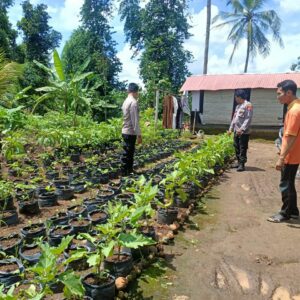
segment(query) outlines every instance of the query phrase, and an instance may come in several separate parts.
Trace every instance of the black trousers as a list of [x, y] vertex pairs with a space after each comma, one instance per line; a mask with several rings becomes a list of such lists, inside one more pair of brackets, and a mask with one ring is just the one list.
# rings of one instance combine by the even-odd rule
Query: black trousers
[[282, 206], [280, 213], [285, 216], [289, 217], [291, 215], [299, 215], [299, 211], [297, 205], [297, 195], [295, 185], [295, 177], [297, 172], [298, 166], [298, 164], [285, 164], [281, 171], [281, 178], [279, 186], [281, 192], [283, 205]]
[[122, 171], [124, 174], [128, 174], [132, 172], [133, 171], [134, 155], [135, 149], [135, 145], [137, 137], [136, 135], [130, 135], [122, 134], [123, 140], [123, 152], [121, 160], [122, 160]]
[[247, 161], [247, 152], [249, 140], [249, 134], [236, 135], [238, 134], [234, 133], [234, 134], [234, 145], [236, 156], [237, 159], [239, 163], [241, 163], [245, 164]]

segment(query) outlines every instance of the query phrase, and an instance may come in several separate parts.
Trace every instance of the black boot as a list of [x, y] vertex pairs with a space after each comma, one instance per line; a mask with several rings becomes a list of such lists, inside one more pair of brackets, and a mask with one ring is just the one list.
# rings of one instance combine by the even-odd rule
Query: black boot
[[237, 172], [240, 172], [245, 171], [245, 167], [244, 163], [240, 163], [237, 169]]
[[231, 168], [239, 168], [237, 167], [241, 164], [237, 161], [236, 161], [231, 164]]

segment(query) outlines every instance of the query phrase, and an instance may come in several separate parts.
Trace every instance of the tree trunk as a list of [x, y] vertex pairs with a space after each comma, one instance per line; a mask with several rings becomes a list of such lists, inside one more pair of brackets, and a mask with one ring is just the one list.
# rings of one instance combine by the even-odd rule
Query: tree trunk
[[247, 39], [247, 51], [246, 60], [245, 62], [244, 73], [247, 73], [249, 58], [250, 54], [250, 50], [251, 36], [249, 30], [250, 25], [248, 26]]
[[211, 0], [207, 0], [207, 16], [206, 31], [205, 48], [204, 57], [203, 74], [207, 74], [208, 68], [208, 59], [209, 47], [210, 33], [211, 15]]

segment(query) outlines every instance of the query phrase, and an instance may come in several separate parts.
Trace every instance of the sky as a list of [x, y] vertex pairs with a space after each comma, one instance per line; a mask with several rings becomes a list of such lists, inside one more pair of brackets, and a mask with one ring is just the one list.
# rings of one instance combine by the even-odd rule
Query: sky
[[[281, 48], [277, 43], [273, 41], [271, 35], [266, 35], [271, 43], [271, 52], [269, 56], [265, 58], [258, 55], [249, 64], [248, 73], [274, 73], [289, 72], [292, 64], [297, 61], [297, 57], [300, 56], [300, 21], [299, 17], [300, 11], [300, 0], [266, 0], [266, 4], [263, 10], [274, 9], [282, 20], [281, 34], [284, 44], [284, 48]], [[246, 41], [244, 41], [237, 50], [231, 65], [228, 62], [233, 46], [227, 39], [230, 27], [224, 27], [223, 29], [211, 29], [209, 56], [208, 74], [234, 74], [243, 72], [246, 53]], [[184, 47], [193, 53], [194, 59], [188, 66], [192, 75], [198, 75], [202, 73], [205, 40], [206, 20], [206, 0], [189, 0], [189, 22], [191, 26], [190, 31], [192, 37], [185, 41]], [[84, 0], [31, 0], [32, 4], [45, 3], [48, 7], [48, 12], [51, 17], [49, 23], [53, 28], [61, 33], [63, 37], [59, 51], [61, 52], [65, 43], [73, 32], [80, 24], [79, 12]], [[131, 59], [132, 53], [128, 44], [126, 45], [123, 30], [123, 25], [116, 13], [110, 23], [114, 32], [113, 38], [117, 43], [118, 56], [123, 65], [123, 69], [119, 76], [120, 80], [124, 81], [141, 83], [142, 81], [139, 76], [138, 59]], [[17, 22], [22, 16], [21, 0], [15, 0], [15, 5], [10, 8], [9, 13], [10, 22], [15, 26]], [[212, 0], [212, 17], [218, 14], [220, 10], [226, 11], [230, 10], [225, 6], [226, 0]], [[141, 0], [144, 6], [148, 0]]]

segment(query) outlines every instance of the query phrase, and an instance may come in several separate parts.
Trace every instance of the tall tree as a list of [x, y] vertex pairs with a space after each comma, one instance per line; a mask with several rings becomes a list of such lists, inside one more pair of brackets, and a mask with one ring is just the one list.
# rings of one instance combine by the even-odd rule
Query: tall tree
[[228, 40], [232, 42], [234, 45], [233, 51], [230, 58], [229, 63], [231, 63], [235, 53], [243, 39], [247, 39], [247, 49], [244, 70], [245, 74], [247, 72], [250, 57], [254, 58], [258, 53], [264, 57], [268, 56], [270, 53], [270, 43], [266, 36], [266, 33], [271, 32], [274, 40], [279, 43], [280, 46], [283, 47], [283, 42], [280, 36], [281, 21], [277, 14], [274, 10], [261, 10], [267, 0], [231, 0], [230, 3], [234, 12], [227, 12], [221, 11], [213, 20], [214, 23], [220, 20], [224, 20], [226, 21], [217, 25], [214, 28], [219, 28], [228, 25], [232, 26], [231, 30], [228, 36]]
[[32, 5], [29, 0], [27, 0], [22, 3], [23, 13], [23, 17], [17, 24], [18, 28], [23, 32], [23, 46], [25, 50], [25, 57], [24, 78], [22, 82], [22, 86], [29, 86], [38, 87], [47, 83], [47, 73], [37, 67], [33, 62], [35, 60], [45, 65], [49, 65], [50, 57], [50, 52], [54, 49], [59, 46], [61, 38], [61, 34], [53, 29], [48, 23], [50, 17], [47, 11], [47, 6], [43, 4], [39, 4], [36, 6]]
[[119, 82], [117, 76], [121, 69], [121, 64], [117, 56], [116, 43], [112, 38], [112, 31], [109, 25], [109, 20], [111, 17], [113, 8], [112, 5], [112, 0], [85, 0], [80, 12], [82, 24], [82, 28], [85, 32], [85, 34], [80, 33], [84, 40], [88, 36], [90, 40], [86, 46], [87, 52], [91, 59], [92, 60], [88, 71], [93, 71], [96, 75], [98, 74], [101, 78], [103, 80], [107, 81], [108, 85], [112, 87], [117, 86]]
[[185, 0], [167, 0], [163, 1], [157, 0], [150, 0], [144, 9], [140, 8], [138, 0], [122, 0], [120, 8], [121, 17], [125, 22], [125, 34], [127, 39], [135, 50], [143, 50], [140, 61], [140, 73], [147, 87], [154, 86], [163, 81], [172, 91], [176, 93], [188, 74], [187, 64], [191, 59], [191, 53], [183, 48], [183, 44], [185, 40], [191, 36], [188, 31], [189, 27], [187, 20], [187, 5]]
[[204, 57], [203, 74], [207, 74], [208, 68], [208, 62], [209, 46], [210, 34], [211, 16], [211, 0], [207, 0], [207, 12], [206, 33], [205, 46]]
[[7, 9], [11, 6], [13, 5], [13, 0], [1, 0], [0, 3], [0, 46], [2, 50], [6, 53], [6, 57], [9, 59], [13, 59], [13, 60], [17, 59], [16, 54], [16, 50], [17, 48], [16, 43], [17, 31], [13, 29], [11, 23], [10, 25], [9, 19], [7, 13]]
[[43, 4], [39, 4], [35, 7], [31, 4], [29, 0], [27, 0], [22, 3], [23, 13], [23, 17], [17, 24], [18, 28], [23, 31], [23, 42], [26, 48], [26, 61], [31, 61], [36, 60], [44, 64], [48, 64], [50, 52], [54, 49], [59, 46], [61, 38], [62, 37], [60, 33], [52, 29], [52, 28], [48, 23], [50, 17], [47, 11], [47, 6]]

